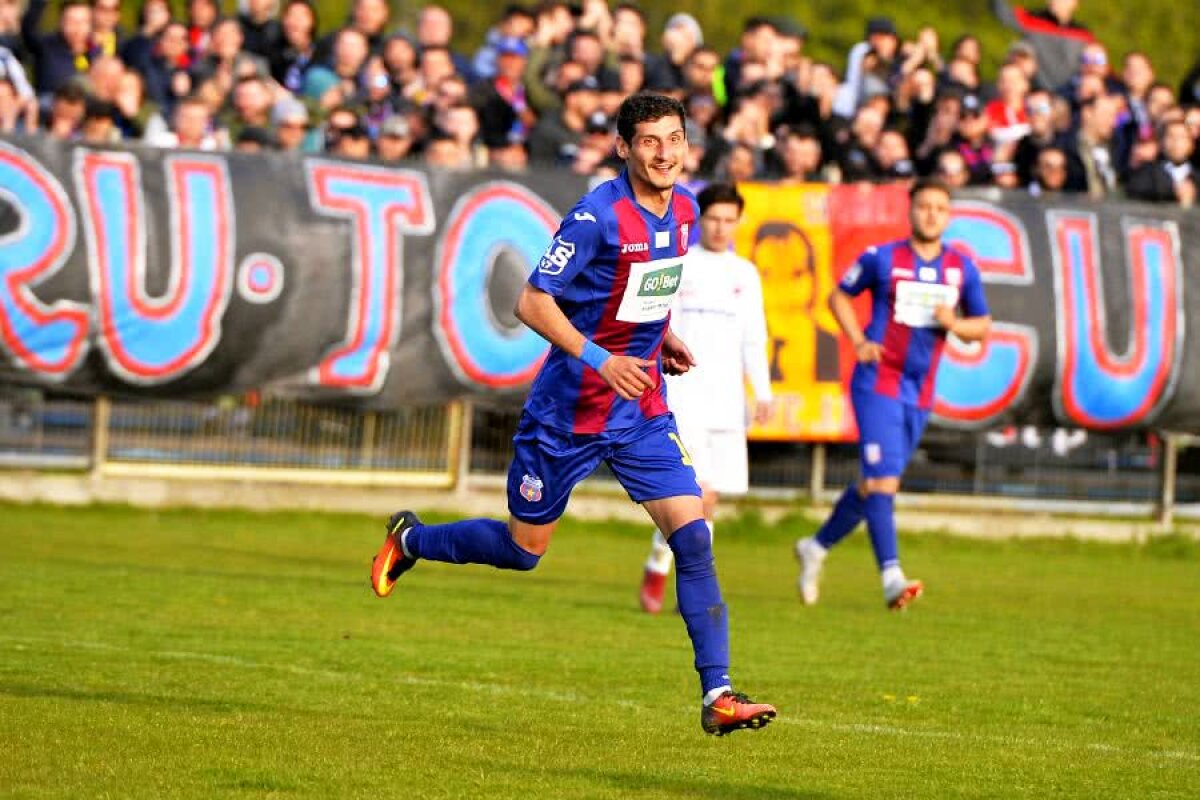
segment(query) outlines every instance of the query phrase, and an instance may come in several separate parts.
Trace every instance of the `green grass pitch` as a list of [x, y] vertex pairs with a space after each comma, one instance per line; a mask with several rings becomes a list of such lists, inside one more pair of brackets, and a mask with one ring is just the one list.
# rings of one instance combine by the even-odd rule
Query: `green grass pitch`
[[636, 588], [647, 544], [649, 526], [566, 521], [540, 568], [530, 575], [421, 563], [386, 601], [372, 596], [367, 566], [382, 537], [381, 520], [363, 516], [0, 506], [0, 798], [664, 798], [1023, 797], [1140, 798], [1200, 796], [1200, 546], [1172, 538], [1141, 547], [1042, 541], [976, 542], [926, 534], [901, 537], [906, 567], [928, 584], [927, 594], [906, 614], [885, 612], [863, 533], [830, 556], [821, 605], [803, 609], [795, 597], [791, 540], [812, 526], [744, 518], [717, 527], [717, 561], [731, 615], [734, 678], [751, 696], [777, 704], [781, 717], [766, 730], [710, 739], [699, 730], [697, 686], [683, 624], [671, 613], [653, 619], [636, 610]]

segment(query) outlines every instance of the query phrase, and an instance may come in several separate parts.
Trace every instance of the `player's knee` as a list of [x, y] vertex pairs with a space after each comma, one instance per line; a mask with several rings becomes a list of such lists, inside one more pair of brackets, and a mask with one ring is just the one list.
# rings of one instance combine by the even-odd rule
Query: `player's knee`
[[508, 564], [505, 564], [506, 568], [518, 571], [530, 571], [536, 568], [540, 562], [541, 554], [532, 553], [522, 548], [514, 543], [512, 550], [512, 554]]
[[698, 519], [686, 524], [672, 533], [668, 539], [668, 543], [675, 556], [677, 572], [685, 575], [690, 569], [703, 568], [711, 565], [713, 561], [711, 534], [703, 519]]
[[864, 497], [871, 494], [897, 494], [899, 490], [900, 484], [899, 478], [891, 477], [883, 478], [866, 478], [860, 485], [860, 495]]

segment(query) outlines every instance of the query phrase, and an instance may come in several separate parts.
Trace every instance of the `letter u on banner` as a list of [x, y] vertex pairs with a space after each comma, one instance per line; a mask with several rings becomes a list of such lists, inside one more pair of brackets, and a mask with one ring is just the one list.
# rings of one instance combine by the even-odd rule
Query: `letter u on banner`
[[[1184, 327], [1182, 265], [1177, 225], [1171, 221], [1122, 219], [1122, 240], [1126, 243], [1125, 264], [1129, 279], [1128, 300], [1132, 318], [1128, 348], [1119, 355], [1110, 348], [1103, 290], [1096, 215], [1084, 212], [1052, 211], [1047, 214], [1052, 238], [1051, 249], [1054, 262], [1059, 351], [1054, 398], [1062, 416], [1071, 423], [1095, 429], [1109, 429], [1148, 424], [1171, 395], [1178, 370]], [[1121, 268], [1110, 262], [1109, 269]]]
[[68, 376], [81, 361], [87, 350], [88, 314], [86, 306], [63, 299], [47, 305], [33, 294], [31, 287], [58, 273], [73, 249], [75, 240], [75, 218], [63, 188], [55, 178], [22, 150], [0, 141], [0, 198], [14, 208], [18, 218], [16, 229], [0, 237], [0, 342], [18, 366], [44, 377], [60, 380]]
[[425, 176], [419, 172], [369, 167], [329, 161], [310, 161], [306, 163], [310, 203], [317, 212], [346, 219], [352, 223], [351, 301], [346, 338], [320, 361], [308, 378], [312, 384], [354, 392], [375, 393], [382, 387], [390, 366], [389, 351], [400, 333], [403, 280], [403, 234], [428, 234], [434, 231], [434, 214]]
[[[934, 412], [941, 423], [961, 427], [982, 427], [992, 423], [1024, 396], [1033, 373], [1037, 355], [1037, 330], [1030, 326], [997, 322], [986, 342], [970, 348], [952, 339], [948, 341], [936, 378]], [[993, 206], [967, 201], [954, 203], [951, 222], [945, 235], [946, 241], [969, 254], [977, 265], [985, 284], [1033, 285], [1034, 277], [1026, 230], [1017, 218]]]
[[74, 167], [77, 190], [85, 209], [84, 228], [87, 235], [89, 274], [100, 323], [100, 345], [111, 370], [133, 384], [159, 384], [180, 377], [204, 361], [221, 339], [221, 320], [229, 302], [233, 280], [234, 219], [227, 167], [219, 157], [193, 155], [164, 157], [171, 256], [166, 291], [155, 298], [147, 290], [147, 229], [152, 223], [144, 206], [139, 163], [132, 153], [80, 151], [76, 152]]

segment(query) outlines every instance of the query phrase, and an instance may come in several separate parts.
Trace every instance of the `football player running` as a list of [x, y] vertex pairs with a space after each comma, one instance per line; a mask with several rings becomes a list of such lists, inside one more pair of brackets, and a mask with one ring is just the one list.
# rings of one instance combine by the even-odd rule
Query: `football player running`
[[616, 149], [626, 166], [620, 175], [586, 194], [567, 215], [517, 301], [517, 317], [552, 344], [550, 351], [532, 387], [514, 438], [514, 455], [508, 475], [509, 520], [472, 519], [441, 525], [425, 525], [410, 511], [399, 511], [388, 521], [386, 538], [373, 563], [371, 581], [377, 596], [389, 596], [397, 579], [422, 559], [527, 571], [536, 567], [547, 548], [573, 488], [604, 461], [634, 501], [643, 505], [658, 528], [665, 531], [677, 565], [677, 592], [701, 684], [701, 726], [710, 735], [763, 727], [777, 711], [733, 690], [729, 674], [728, 615], [719, 586], [699, 488], [666, 402], [663, 372], [686, 372], [694, 363], [688, 348], [668, 328], [669, 309], [680, 282], [689, 229], [699, 216], [694, 196], [676, 183], [687, 151], [684, 108], [677, 100], [644, 92], [625, 99], [618, 112]]

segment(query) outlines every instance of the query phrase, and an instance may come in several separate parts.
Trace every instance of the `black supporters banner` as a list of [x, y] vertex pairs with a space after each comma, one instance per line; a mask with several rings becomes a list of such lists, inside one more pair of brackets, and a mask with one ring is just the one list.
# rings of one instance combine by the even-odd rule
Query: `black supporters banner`
[[[0, 138], [0, 380], [70, 393], [167, 398], [208, 397], [256, 389], [317, 402], [388, 408], [472, 396], [510, 405], [519, 401], [545, 355], [546, 343], [514, 319], [512, 308], [522, 283], [551, 241], [559, 219], [587, 189], [587, 179], [567, 173], [446, 172], [405, 165], [400, 168], [321, 157], [86, 147], [42, 139]], [[1200, 300], [1186, 288], [1200, 280], [1200, 218], [1170, 207], [1065, 199], [1037, 200], [1013, 193], [957, 197], [947, 238], [971, 253], [983, 272], [996, 331], [983, 347], [948, 346], [936, 383], [936, 421], [974, 429], [1015, 421], [1108, 429], [1200, 430], [1200, 352], [1187, 331], [1200, 319]], [[905, 194], [895, 187], [810, 187], [802, 193], [758, 185], [764, 209], [752, 220], [775, 237], [741, 237], [780, 263], [791, 258], [821, 273], [795, 307], [795, 325], [810, 325], [821, 300], [811, 287], [827, 288], [868, 245], [904, 235]], [[822, 351], [795, 363], [813, 365], [813, 381], [847, 374], [853, 357], [825, 335], [793, 337]]]

